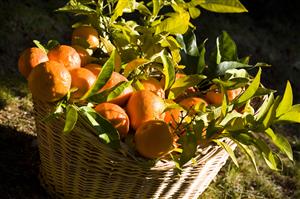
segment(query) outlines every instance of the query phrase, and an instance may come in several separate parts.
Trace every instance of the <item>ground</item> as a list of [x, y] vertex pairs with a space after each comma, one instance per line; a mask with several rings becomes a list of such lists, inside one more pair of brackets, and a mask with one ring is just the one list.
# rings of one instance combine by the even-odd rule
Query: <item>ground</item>
[[[33, 45], [32, 40], [36, 39], [44, 42], [54, 38], [62, 42], [69, 41], [70, 29], [73, 20], [66, 15], [54, 13], [53, 10], [64, 4], [65, 1], [49, 1], [25, 0], [21, 3], [15, 0], [0, 2], [1, 13], [0, 18], [1, 22], [0, 39], [0, 142], [0, 196], [4, 199], [48, 198], [46, 193], [39, 184], [38, 175], [39, 159], [35, 134], [35, 127], [31, 97], [27, 89], [26, 80], [17, 73], [17, 60], [21, 51], [28, 47]], [[227, 30], [236, 42], [241, 56], [252, 55], [252, 62], [262, 61], [271, 64], [272, 68], [265, 70], [263, 78], [265, 84], [272, 88], [277, 89], [279, 93], [283, 91], [286, 81], [290, 80], [293, 87], [295, 103], [300, 103], [300, 39], [298, 34], [300, 30], [300, 25], [295, 22], [300, 19], [297, 13], [297, 8], [291, 1], [287, 1], [282, 6], [279, 1], [268, 2], [261, 0], [252, 3], [244, 2], [249, 9], [249, 14], [241, 14], [225, 15], [203, 12], [200, 20], [195, 22], [198, 28], [197, 33], [201, 39], [209, 38], [208, 47], [213, 45], [215, 37], [223, 30]], [[240, 168], [236, 168], [230, 160], [225, 165], [215, 180], [201, 197], [205, 199], [216, 198], [300, 198], [300, 125], [277, 126], [279, 132], [288, 136], [294, 150], [295, 161], [293, 164], [284, 158], [284, 168], [282, 172], [274, 172], [265, 167], [263, 162], [259, 161], [260, 173], [256, 174], [254, 170], [244, 156], [237, 151]]]

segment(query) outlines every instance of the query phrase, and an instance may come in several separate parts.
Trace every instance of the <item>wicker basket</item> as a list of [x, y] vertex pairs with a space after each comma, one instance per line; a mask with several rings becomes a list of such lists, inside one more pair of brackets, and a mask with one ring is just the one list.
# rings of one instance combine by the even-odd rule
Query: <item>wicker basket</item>
[[[38, 102], [34, 103], [38, 137], [39, 150], [41, 162], [40, 169], [40, 176], [41, 182], [51, 196], [55, 198], [89, 199], [110, 198], [198, 198], [217, 174], [228, 158], [228, 154], [218, 146], [210, 146], [199, 151], [195, 159], [196, 163], [189, 162], [183, 167], [183, 171], [180, 175], [176, 172], [174, 163], [171, 161], [160, 161], [154, 165], [150, 165], [145, 161], [139, 161], [133, 158], [124, 156], [120, 151], [115, 150], [100, 142], [94, 134], [93, 129], [85, 122], [83, 118], [79, 118], [75, 128], [70, 134], [66, 135], [62, 134], [62, 129], [64, 125], [63, 119], [54, 120], [51, 122], [43, 122], [43, 118], [48, 114], [51, 109], [50, 105]], [[234, 149], [235, 145], [230, 141], [225, 141]]]

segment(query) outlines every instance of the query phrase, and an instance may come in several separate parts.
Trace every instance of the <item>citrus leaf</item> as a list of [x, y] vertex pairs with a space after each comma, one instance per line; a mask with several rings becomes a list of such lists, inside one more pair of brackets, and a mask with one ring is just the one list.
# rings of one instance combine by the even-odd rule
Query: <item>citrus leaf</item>
[[184, 165], [186, 163], [194, 157], [197, 150], [197, 140], [195, 134], [189, 131], [187, 131], [185, 135], [180, 137], [180, 138], [178, 142], [181, 144], [182, 148], [182, 152], [180, 156], [180, 165]]
[[165, 51], [164, 50], [161, 54], [161, 58], [163, 63], [163, 71], [162, 71], [165, 77], [165, 85], [164, 90], [166, 90], [172, 86], [175, 80], [175, 71], [173, 63], [171, 59], [167, 56]]
[[131, 10], [133, 8], [134, 2], [133, 0], [118, 0], [117, 3], [116, 8], [114, 10], [114, 14], [111, 16], [110, 23], [113, 23], [118, 17], [122, 16], [124, 11], [125, 11], [126, 8], [129, 8]]
[[278, 117], [282, 115], [290, 110], [293, 104], [293, 95], [291, 85], [289, 81], [288, 81], [286, 85], [285, 91], [282, 99], [276, 111], [276, 117]]
[[205, 59], [206, 51], [205, 44], [207, 40], [208, 39], [204, 40], [204, 42], [198, 47], [199, 55], [197, 66], [197, 74], [201, 74], [203, 71], [206, 65]]
[[124, 76], [127, 77], [128, 77], [131, 72], [140, 66], [141, 66], [147, 63], [148, 62], [150, 61], [147, 59], [142, 58], [138, 58], [134, 60], [133, 60], [126, 65], [124, 71]]
[[46, 53], [48, 52], [48, 49], [44, 46], [37, 40], [33, 40], [33, 43], [40, 49]]
[[132, 81], [124, 81], [122, 82], [121, 82], [111, 88], [105, 90], [100, 93], [95, 94], [88, 98], [88, 100], [89, 102], [100, 103], [104, 102], [109, 101], [117, 97], [123, 93], [123, 91], [131, 85]]
[[215, 139], [213, 141], [223, 148], [228, 154], [231, 158], [236, 166], [239, 167], [239, 165], [233, 150], [232, 149], [228, 144], [219, 140]]
[[228, 123], [232, 121], [234, 119], [242, 116], [242, 114], [234, 110], [233, 111], [227, 114], [224, 118], [219, 124], [220, 125], [224, 127], [226, 127]]
[[199, 11], [201, 10], [195, 7], [189, 7], [188, 10], [192, 19], [194, 19], [200, 16], [201, 12]]
[[197, 2], [201, 7], [205, 9], [213, 12], [226, 13], [235, 13], [248, 12], [246, 8], [241, 4], [239, 0], [195, 0], [192, 2]]
[[237, 102], [240, 104], [245, 102], [252, 98], [256, 92], [260, 84], [261, 70], [261, 68], [259, 68], [259, 70], [257, 74], [250, 85], [249, 86], [242, 94], [238, 99]]
[[79, 15], [91, 15], [96, 14], [96, 10], [93, 9], [85, 5], [79, 1], [75, 0], [70, 0], [65, 6], [58, 9], [55, 11], [64, 12], [68, 12], [73, 13]]
[[155, 34], [160, 34], [158, 33], [166, 32], [170, 34], [183, 34], [188, 30], [190, 17], [189, 13], [183, 10], [180, 12], [178, 12], [170, 13], [168, 18], [165, 19], [156, 26], [156, 29]]
[[300, 104], [296, 104], [292, 106], [290, 110], [290, 112], [300, 112]]
[[65, 123], [63, 131], [64, 134], [67, 134], [71, 132], [75, 126], [76, 122], [77, 122], [78, 116], [77, 109], [72, 105], [68, 105], [66, 108], [66, 116]]
[[221, 107], [222, 116], [225, 116], [227, 112], [228, 100], [225, 89], [222, 87], [222, 93], [223, 97]]
[[270, 168], [273, 170], [279, 171], [280, 170], [279, 165], [281, 162], [277, 155], [273, 153], [267, 144], [261, 139], [256, 139], [256, 137], [253, 141], [253, 142], [256, 147], [260, 152], [266, 163], [269, 167]]
[[257, 173], [259, 173], [256, 162], [254, 153], [252, 149], [246, 145], [239, 142], [240, 141], [234, 140], [237, 145], [242, 149], [249, 159], [254, 167]]
[[300, 123], [300, 112], [296, 111], [290, 111], [282, 115], [278, 118], [277, 118], [275, 122], [289, 122]]
[[195, 86], [200, 83], [200, 82], [206, 78], [206, 76], [202, 75], [187, 75], [183, 77], [176, 80], [172, 86], [171, 85], [170, 91], [168, 97], [168, 99], [174, 99], [184, 92], [187, 88]]
[[268, 100], [267, 98], [260, 107], [255, 115], [255, 119], [258, 121], [262, 120], [268, 112], [268, 111], [274, 102], [274, 95], [272, 92], [269, 97], [268, 96]]
[[159, 0], [152, 0], [153, 6], [153, 10], [152, 14], [153, 12], [153, 17], [156, 17], [157, 16], [161, 6], [160, 3], [161, 5], [161, 1]]
[[225, 74], [227, 70], [242, 68], [249, 68], [253, 66], [249, 65], [237, 62], [238, 61], [224, 61], [222, 62], [221, 63], [217, 65], [216, 70], [215, 72], [217, 76], [223, 75]]
[[101, 141], [113, 147], [114, 148], [119, 148], [120, 146], [120, 137], [118, 131], [114, 128], [112, 124], [104, 118], [93, 109], [90, 107], [84, 106], [79, 108], [80, 112], [88, 121], [96, 131], [96, 135], [100, 138]]
[[275, 134], [273, 130], [270, 128], [269, 128], [265, 130], [265, 132], [271, 139], [276, 146], [284, 153], [285, 153], [290, 160], [293, 161], [293, 154], [292, 149], [288, 141], [284, 136], [277, 134]]
[[59, 45], [61, 44], [56, 40], [49, 40], [46, 46], [47, 49], [50, 50], [54, 48]]
[[113, 73], [115, 64], [116, 54], [116, 50], [113, 50], [110, 57], [106, 62], [102, 68], [100, 73], [97, 78], [95, 82], [92, 86], [85, 94], [81, 99], [82, 100], [86, 99], [97, 93], [106, 83], [110, 78], [112, 73]]
[[273, 122], [276, 117], [276, 110], [279, 104], [280, 99], [281, 98], [277, 97], [271, 107], [269, 108], [268, 112], [264, 118], [262, 122], [263, 125], [265, 129], [269, 128], [269, 127]]

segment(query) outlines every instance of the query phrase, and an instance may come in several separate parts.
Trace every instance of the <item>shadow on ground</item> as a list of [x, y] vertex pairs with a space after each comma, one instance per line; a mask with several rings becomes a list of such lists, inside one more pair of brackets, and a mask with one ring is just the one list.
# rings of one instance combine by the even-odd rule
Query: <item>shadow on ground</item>
[[39, 159], [37, 146], [36, 141], [36, 137], [20, 132], [16, 131], [13, 129], [0, 125], [0, 177], [1, 181], [0, 186], [1, 199], [48, 199], [47, 195], [43, 189], [40, 185], [38, 177], [39, 166]]

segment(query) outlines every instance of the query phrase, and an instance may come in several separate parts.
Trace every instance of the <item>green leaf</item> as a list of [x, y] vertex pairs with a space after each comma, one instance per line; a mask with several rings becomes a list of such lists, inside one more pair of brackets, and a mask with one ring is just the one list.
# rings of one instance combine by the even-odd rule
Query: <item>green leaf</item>
[[267, 144], [261, 139], [254, 139], [253, 142], [256, 147], [260, 152], [266, 163], [272, 170], [275, 170], [278, 171], [282, 169], [278, 167], [281, 165], [278, 165], [282, 163], [281, 162], [277, 155], [273, 153]]
[[201, 10], [195, 7], [189, 7], [188, 10], [192, 19], [194, 19], [200, 16], [201, 12], [199, 11]]
[[107, 89], [90, 97], [88, 99], [89, 102], [100, 103], [104, 102], [109, 101], [117, 97], [123, 93], [123, 91], [131, 85], [132, 81], [124, 81], [122, 82], [121, 82], [109, 89]]
[[278, 118], [277, 118], [275, 122], [289, 122], [300, 123], [300, 112], [296, 111], [298, 112], [294, 111], [290, 111], [282, 115]]
[[239, 167], [239, 165], [233, 150], [232, 149], [228, 144], [219, 140], [215, 139], [213, 141], [223, 148], [229, 155], [233, 161], [236, 166]]
[[197, 2], [201, 7], [205, 9], [213, 12], [226, 13], [235, 13], [248, 12], [248, 10], [241, 4], [239, 0], [195, 0], [192, 2]]
[[93, 85], [85, 94], [81, 99], [82, 100], [86, 99], [95, 94], [99, 92], [99, 91], [106, 83], [110, 78], [114, 70], [115, 64], [116, 55], [116, 50], [113, 50], [110, 57], [106, 62], [102, 68], [100, 73], [97, 78], [97, 79]]
[[270, 108], [274, 102], [274, 95], [272, 92], [269, 97], [268, 96], [268, 100], [267, 98], [260, 107], [255, 115], [255, 119], [258, 121], [262, 120], [268, 112]]
[[116, 7], [114, 11], [114, 13], [111, 17], [110, 22], [113, 23], [118, 17], [123, 15], [124, 10], [127, 8], [132, 9], [133, 7], [133, 2], [135, 1], [131, 0], [118, 0], [117, 3]]
[[206, 51], [205, 44], [207, 40], [208, 39], [204, 40], [204, 42], [198, 47], [199, 55], [197, 67], [197, 74], [202, 74], [203, 71], [206, 65], [205, 57], [206, 53]]
[[183, 34], [188, 30], [190, 17], [189, 13], [182, 9], [180, 12], [178, 12], [170, 13], [168, 18], [165, 19], [156, 26], [156, 29], [155, 34], [160, 34], [158, 33], [166, 32], [170, 34]]
[[288, 141], [284, 136], [277, 134], [275, 134], [273, 130], [271, 128], [267, 128], [265, 132], [270, 137], [273, 142], [282, 152], [286, 154], [291, 161], [293, 161], [293, 154], [292, 149]]
[[160, 0], [152, 0], [153, 6], [153, 17], [156, 17], [158, 15], [161, 5], [160, 6], [161, 2]]
[[58, 9], [55, 11], [64, 12], [68, 12], [73, 13], [79, 15], [91, 15], [96, 14], [96, 10], [93, 9], [88, 6], [85, 5], [79, 1], [75, 0], [70, 0], [65, 6]]
[[166, 90], [172, 86], [175, 80], [175, 69], [172, 60], [167, 56], [165, 51], [164, 50], [162, 54], [161, 52], [161, 57], [163, 64], [163, 71], [162, 71], [165, 77], [165, 85], [164, 90]]
[[77, 109], [72, 105], [68, 105], [66, 108], [66, 116], [65, 123], [63, 131], [64, 134], [67, 134], [71, 132], [75, 126], [76, 122], [77, 122], [78, 116]]
[[50, 50], [54, 48], [59, 45], [61, 44], [56, 40], [49, 40], [46, 47], [49, 51]]
[[220, 125], [224, 127], [226, 127], [228, 124], [230, 122], [234, 119], [242, 116], [242, 114], [234, 110], [233, 111], [227, 114], [224, 118], [219, 124]]
[[261, 68], [259, 68], [259, 70], [257, 74], [250, 85], [249, 86], [242, 94], [238, 99], [237, 103], [241, 104], [247, 101], [253, 97], [257, 90], [260, 84], [261, 70]]
[[268, 127], [272, 124], [276, 117], [276, 110], [279, 104], [280, 99], [281, 98], [277, 97], [272, 105], [268, 111], [268, 112], [264, 118], [262, 122], [263, 125], [265, 129], [270, 128]]
[[249, 68], [253, 66], [245, 64], [244, 64], [234, 61], [224, 61], [219, 64], [218, 64], [216, 68], [216, 72], [215, 72], [218, 76], [223, 75], [224, 75], [227, 70], [242, 68]]
[[38, 48], [42, 50], [46, 53], [48, 53], [48, 49], [41, 44], [38, 40], [33, 40], [33, 42]]
[[179, 35], [181, 34], [176, 35], [176, 39], [181, 46], [183, 51], [187, 54], [193, 56], [198, 56], [199, 54], [197, 43], [196, 36], [192, 30], [190, 29], [183, 35]]
[[149, 62], [149, 60], [142, 58], [138, 58], [134, 60], [133, 60], [126, 65], [124, 71], [124, 76], [127, 77], [128, 77], [131, 72], [141, 66]]
[[180, 165], [184, 165], [186, 163], [194, 157], [197, 150], [197, 140], [195, 134], [189, 131], [187, 131], [185, 135], [180, 137], [179, 143], [181, 144], [182, 148], [182, 152], [180, 156]]
[[114, 148], [119, 148], [120, 146], [120, 137], [118, 131], [114, 128], [112, 124], [104, 118], [93, 109], [90, 107], [86, 106], [82, 106], [79, 110], [82, 115], [83, 115], [96, 131], [96, 135], [100, 138], [101, 141], [109, 145]]
[[187, 88], [195, 86], [200, 83], [200, 82], [206, 78], [206, 76], [202, 75], [187, 75], [183, 77], [176, 80], [172, 86], [171, 85], [170, 91], [168, 97], [168, 99], [174, 99], [184, 92]]
[[291, 85], [289, 81], [288, 80], [286, 87], [283, 98], [282, 99], [276, 111], [276, 117], [278, 117], [289, 111], [292, 107], [293, 103], [293, 95]]
[[234, 140], [237, 145], [242, 149], [249, 159], [254, 167], [257, 173], [259, 173], [256, 162], [254, 153], [251, 148], [246, 145], [243, 144], [236, 140]]

